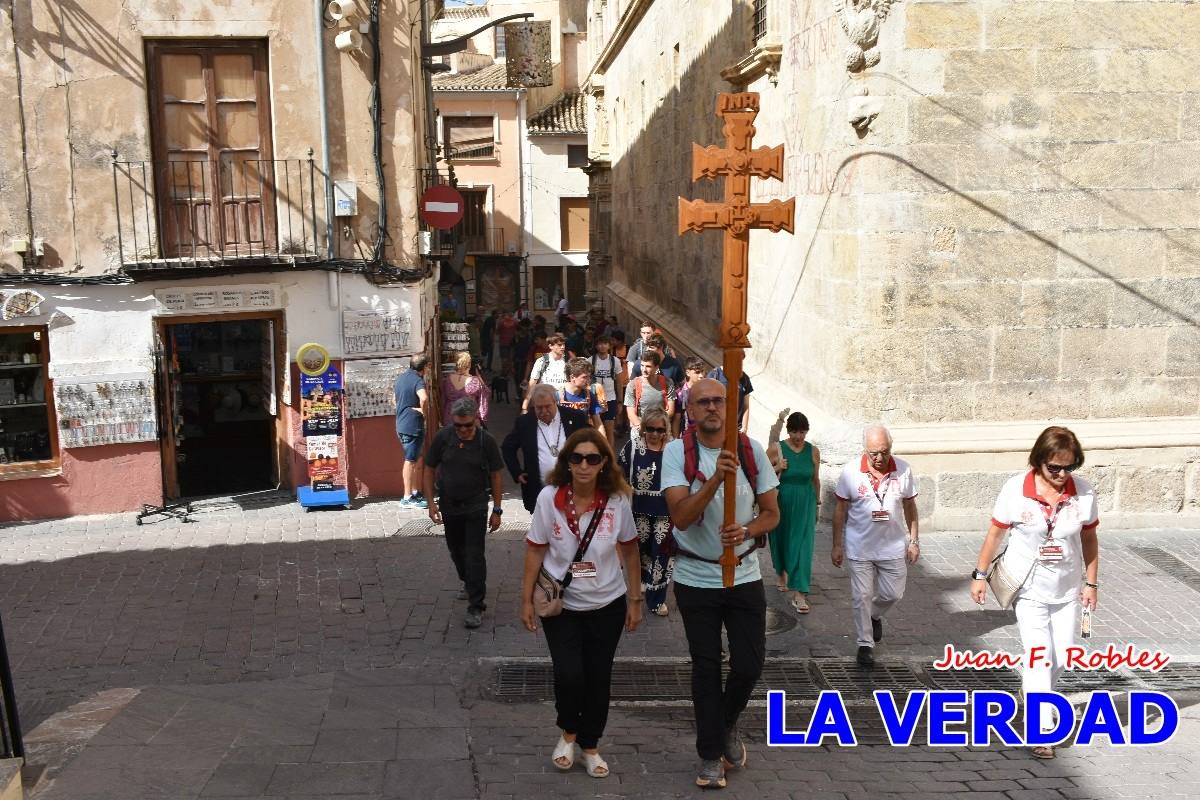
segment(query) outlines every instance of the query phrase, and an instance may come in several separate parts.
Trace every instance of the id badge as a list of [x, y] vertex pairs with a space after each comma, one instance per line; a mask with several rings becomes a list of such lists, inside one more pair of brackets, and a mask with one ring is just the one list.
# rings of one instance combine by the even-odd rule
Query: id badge
[[885, 523], [890, 521], [890, 513], [885, 510], [872, 511], [872, 521], [878, 523]]
[[1043, 563], [1054, 563], [1063, 560], [1063, 546], [1055, 544], [1043, 544], [1039, 547], [1038, 558]]
[[597, 575], [597, 570], [594, 562], [585, 561], [573, 562], [570, 567], [570, 572], [573, 579], [586, 578], [595, 578]]

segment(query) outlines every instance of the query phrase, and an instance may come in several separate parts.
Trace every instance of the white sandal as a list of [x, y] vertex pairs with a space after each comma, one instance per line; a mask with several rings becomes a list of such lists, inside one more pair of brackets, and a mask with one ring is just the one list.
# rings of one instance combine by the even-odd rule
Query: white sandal
[[585, 764], [585, 768], [588, 775], [594, 778], [606, 778], [610, 773], [608, 765], [598, 753], [589, 753], [582, 751]]
[[[552, 762], [559, 770], [564, 771], [570, 770], [574, 764], [575, 742], [568, 742], [561, 736], [552, 754]], [[565, 765], [560, 763], [558, 759], [565, 759], [567, 763]]]

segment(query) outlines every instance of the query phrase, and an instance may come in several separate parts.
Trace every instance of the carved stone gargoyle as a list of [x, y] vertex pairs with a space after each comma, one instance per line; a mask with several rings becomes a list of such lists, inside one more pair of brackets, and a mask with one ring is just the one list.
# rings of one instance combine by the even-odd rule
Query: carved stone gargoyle
[[833, 0], [835, 11], [842, 28], [850, 42], [846, 52], [846, 66], [849, 72], [854, 73], [879, 64], [880, 54], [877, 46], [881, 23], [886, 19], [895, 0]]

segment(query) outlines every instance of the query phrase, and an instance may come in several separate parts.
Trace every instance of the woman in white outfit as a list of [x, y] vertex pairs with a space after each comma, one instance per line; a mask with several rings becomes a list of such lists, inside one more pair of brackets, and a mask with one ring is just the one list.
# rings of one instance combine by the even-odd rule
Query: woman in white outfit
[[[1009, 536], [1004, 568], [1016, 577], [1026, 576], [1013, 604], [1026, 658], [1022, 673], [1023, 693], [1053, 691], [1064, 666], [1066, 649], [1075, 645], [1080, 632], [1081, 609], [1096, 607], [1099, 554], [1098, 537], [1098, 502], [1090, 482], [1072, 475], [1084, 462], [1084, 453], [1075, 435], [1065, 427], [1051, 426], [1040, 434], [1029, 455], [1030, 471], [1013, 476], [1001, 490], [993, 512], [990, 527], [979, 553], [970, 589], [973, 600], [982, 605], [987, 592], [986, 573], [1007, 532]], [[1055, 757], [1053, 745], [1033, 747], [1032, 755], [1046, 759]], [[1052, 711], [1045, 708], [1040, 724], [1043, 731], [1052, 728]], [[1044, 657], [1030, 664], [1029, 652], [1036, 646]]]

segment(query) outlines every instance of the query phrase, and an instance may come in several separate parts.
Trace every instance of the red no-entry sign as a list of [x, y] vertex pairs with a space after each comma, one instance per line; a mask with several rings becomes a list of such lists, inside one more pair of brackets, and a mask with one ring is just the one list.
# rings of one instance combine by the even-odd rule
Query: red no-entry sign
[[445, 185], [435, 185], [426, 190], [420, 199], [420, 218], [434, 229], [447, 230], [455, 226], [462, 218], [464, 214], [464, 200], [461, 194], [451, 186]]

